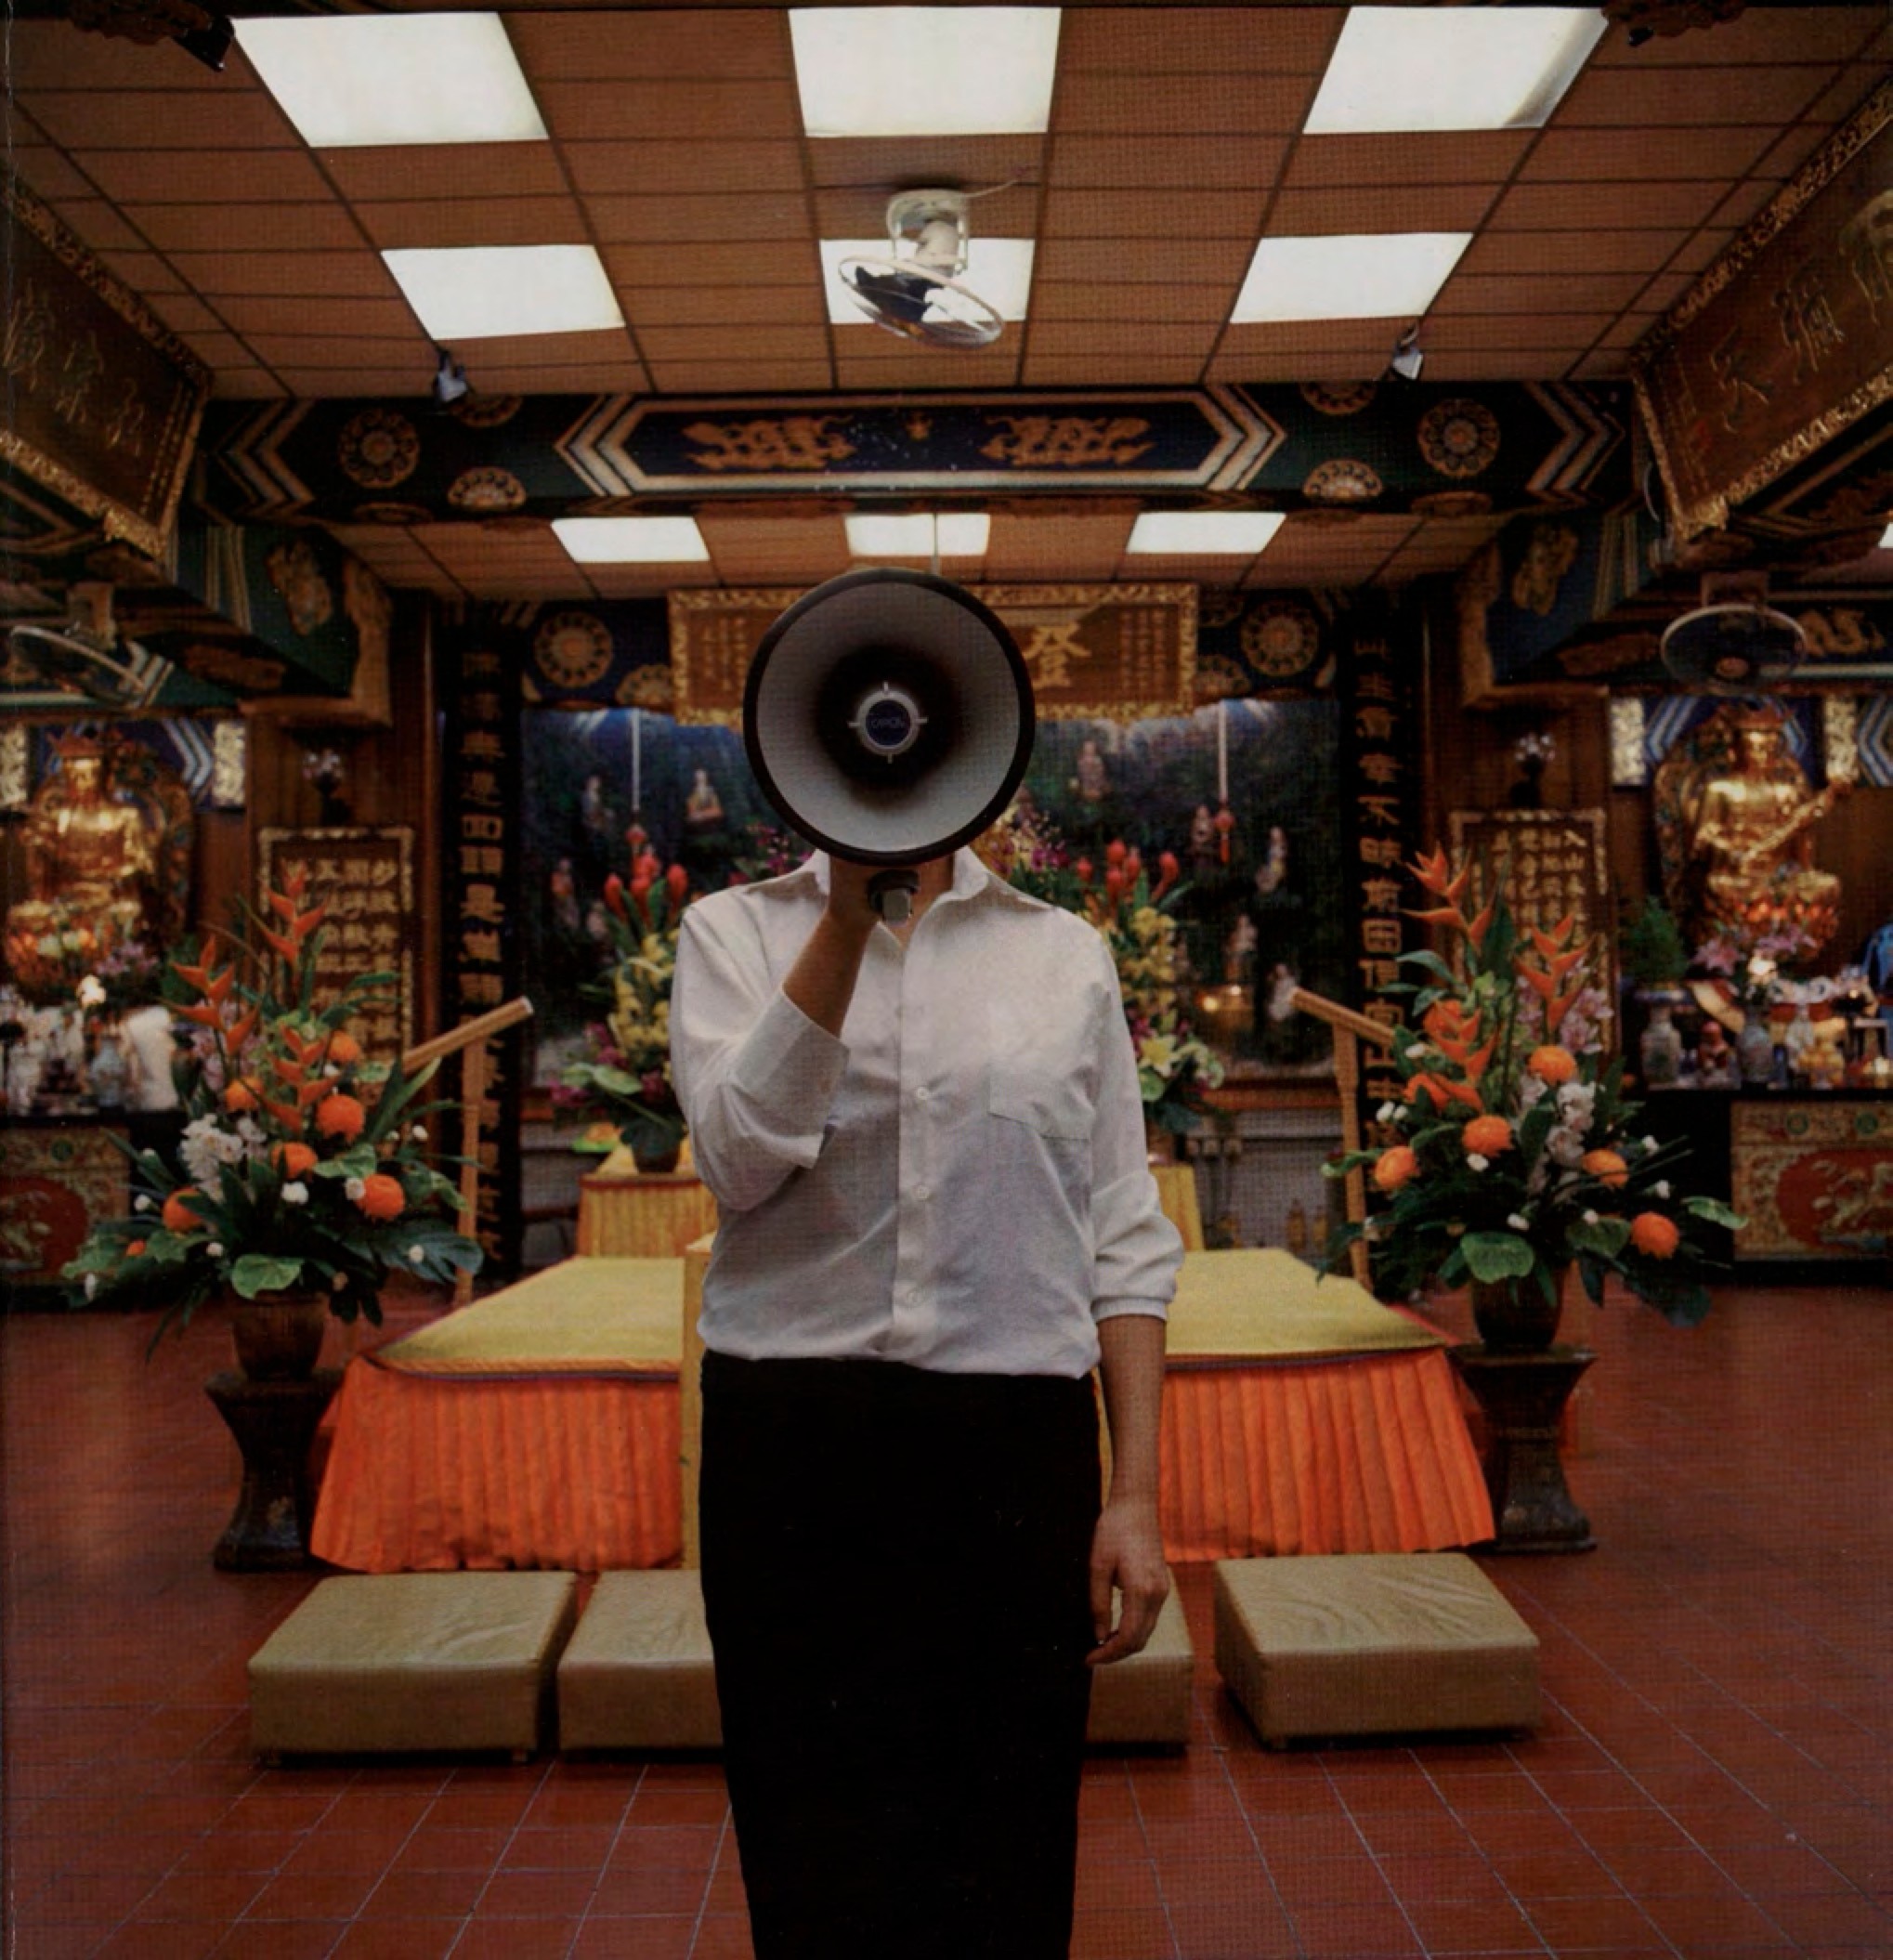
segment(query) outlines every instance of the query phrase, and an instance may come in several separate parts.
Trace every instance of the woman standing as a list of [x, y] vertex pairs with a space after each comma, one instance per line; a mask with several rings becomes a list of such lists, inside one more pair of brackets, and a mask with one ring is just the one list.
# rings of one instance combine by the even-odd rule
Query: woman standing
[[[818, 855], [789, 876], [702, 899], [685, 914], [672, 1003], [672, 1071], [722, 1222], [704, 1290], [703, 1582], [722, 1699], [727, 1771], [758, 1960], [1051, 1960], [1068, 1951], [1089, 1672], [1142, 1646], [1168, 1588], [1155, 1509], [1164, 1314], [1181, 1252], [1147, 1169], [1138, 1083], [1110, 954], [1090, 926], [1011, 889], [964, 850], [925, 865], [908, 924], [884, 926], [868, 900], [869, 869]], [[1112, 1487], [1101, 1509], [1092, 1368], [1100, 1363], [1114, 1447]]]

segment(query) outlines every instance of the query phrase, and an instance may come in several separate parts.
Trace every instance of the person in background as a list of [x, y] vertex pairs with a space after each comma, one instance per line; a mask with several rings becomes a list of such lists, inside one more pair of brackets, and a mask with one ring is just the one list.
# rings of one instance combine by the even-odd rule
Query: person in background
[[[704, 1290], [701, 1558], [731, 1797], [758, 1960], [1051, 1960], [1067, 1953], [1072, 1921], [1077, 1799], [1092, 1667], [1123, 1659], [1147, 1640], [1168, 1586], [1157, 1519], [1157, 1437], [1166, 1313], [1181, 1251], [1147, 1166], [1140, 1093], [1113, 960], [1094, 930], [1011, 888], [965, 850], [923, 865], [909, 923], [886, 926], [868, 902], [869, 869], [818, 855], [787, 876], [704, 897], [685, 914], [672, 1000], [672, 1065], [700, 1170], [722, 1216]], [[1092, 1366], [1099, 1364], [1112, 1440], [1112, 1484], [1102, 1503]]]

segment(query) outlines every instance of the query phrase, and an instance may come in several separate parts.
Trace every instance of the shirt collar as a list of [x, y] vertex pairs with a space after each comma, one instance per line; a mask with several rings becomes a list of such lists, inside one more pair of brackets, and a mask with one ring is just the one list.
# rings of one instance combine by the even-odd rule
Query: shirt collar
[[[970, 847], [962, 846], [952, 855], [953, 882], [939, 902], [977, 898], [989, 893], [1005, 901], [1028, 906], [1033, 902], [986, 866]], [[829, 885], [829, 855], [817, 850], [792, 872], [785, 875], [779, 882], [786, 889], [800, 889], [807, 882], [826, 899]]]

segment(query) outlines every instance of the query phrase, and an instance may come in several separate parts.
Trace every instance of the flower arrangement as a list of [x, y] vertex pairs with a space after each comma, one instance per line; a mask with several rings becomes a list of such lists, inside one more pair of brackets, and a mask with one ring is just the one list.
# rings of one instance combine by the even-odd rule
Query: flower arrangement
[[194, 960], [174, 960], [171, 969], [195, 998], [176, 1010], [200, 1034], [182, 1091], [186, 1126], [173, 1161], [152, 1148], [134, 1152], [134, 1216], [98, 1224], [63, 1273], [91, 1299], [161, 1309], [159, 1330], [186, 1325], [203, 1300], [228, 1290], [248, 1300], [294, 1291], [322, 1290], [338, 1319], [381, 1321], [379, 1292], [396, 1272], [439, 1281], [481, 1264], [479, 1246], [451, 1228], [455, 1186], [422, 1157], [426, 1133], [414, 1099], [434, 1073], [433, 1065], [408, 1078], [397, 1065], [369, 1063], [346, 1023], [392, 982], [393, 974], [355, 976], [327, 1007], [313, 1004], [323, 907], [302, 908], [303, 878], [295, 874], [267, 901], [281, 930], [261, 922], [257, 934], [267, 951], [239, 938], [225, 962], [214, 934]]
[[1809, 965], [1833, 934], [1833, 908], [1795, 900], [1784, 906], [1758, 899], [1741, 921], [1724, 924], [1696, 949], [1691, 963], [1704, 975], [1718, 981], [1734, 1004], [1748, 1012], [1763, 1012], [1775, 1001], [1782, 978]]
[[1715, 1198], [1678, 1196], [1668, 1174], [1683, 1148], [1634, 1133], [1637, 1107], [1622, 1097], [1622, 1061], [1605, 1057], [1593, 970], [1593, 950], [1568, 916], [1547, 930], [1515, 925], [1506, 898], [1504, 865], [1485, 876], [1481, 895], [1472, 865], [1453, 866], [1442, 849], [1411, 868], [1434, 905], [1411, 914], [1456, 939], [1456, 966], [1431, 950], [1402, 955], [1427, 976], [1412, 987], [1416, 1026], [1403, 1032], [1391, 1056], [1403, 1090], [1377, 1112], [1388, 1143], [1347, 1155], [1327, 1168], [1333, 1176], [1363, 1168], [1383, 1206], [1370, 1220], [1345, 1224], [1329, 1243], [1324, 1269], [1335, 1271], [1357, 1238], [1369, 1242], [1377, 1290], [1388, 1298], [1413, 1297], [1431, 1286], [1514, 1282], [1554, 1301], [1560, 1270], [1575, 1262], [1589, 1298], [1600, 1303], [1610, 1273], [1677, 1325], [1695, 1324], [1706, 1313], [1705, 1256], [1693, 1235], [1699, 1222], [1738, 1228], [1744, 1221]]
[[1065, 843], [1029, 805], [1016, 805], [981, 838], [976, 847], [984, 862], [1021, 890], [1085, 917], [1103, 936], [1114, 959], [1138, 1068], [1146, 1122], [1171, 1132], [1182, 1130], [1201, 1105], [1201, 1090], [1221, 1084], [1223, 1065], [1212, 1050], [1195, 1034], [1185, 1011], [1178, 925], [1171, 909], [1181, 892], [1179, 860], [1169, 852], [1161, 853], [1154, 885], [1137, 851], [1116, 839], [1105, 846], [1103, 877], [1090, 858], [1073, 858]]
[[685, 1134], [686, 1124], [672, 1082], [670, 1052], [670, 1009], [682, 914], [689, 899], [688, 875], [679, 864], [663, 870], [655, 854], [639, 844], [629, 882], [614, 872], [606, 881], [604, 901], [612, 936], [614, 962], [607, 980], [587, 990], [607, 1005], [605, 1020], [589, 1027], [593, 1054], [565, 1066], [554, 1104], [565, 1112], [594, 1115], [615, 1125], [620, 1139], [647, 1161], [674, 1157]]

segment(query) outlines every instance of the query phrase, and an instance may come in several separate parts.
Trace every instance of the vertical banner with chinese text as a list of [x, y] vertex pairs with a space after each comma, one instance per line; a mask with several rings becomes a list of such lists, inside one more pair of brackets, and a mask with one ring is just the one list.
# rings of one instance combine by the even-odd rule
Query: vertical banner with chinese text
[[[450, 626], [442, 635], [441, 697], [443, 707], [443, 1030], [501, 1005], [521, 992], [519, 885], [519, 717], [524, 650], [476, 619]], [[485, 1277], [501, 1277], [517, 1272], [520, 1244], [518, 1140], [522, 1067], [520, 1032], [516, 1027], [489, 1040], [486, 1088], [478, 1111], [479, 1203], [476, 1230], [486, 1256]]]
[[[1403, 908], [1416, 902], [1404, 867], [1416, 856], [1421, 743], [1417, 679], [1422, 659], [1418, 619], [1388, 608], [1364, 608], [1348, 616], [1339, 683], [1343, 702], [1339, 763], [1346, 875], [1340, 899], [1348, 913], [1349, 1005], [1391, 1029], [1404, 1025], [1406, 996], [1391, 989], [1412, 977], [1398, 959], [1409, 947]], [[1364, 1139], [1384, 1143], [1374, 1113], [1383, 1102], [1400, 1097], [1400, 1081], [1383, 1055], [1364, 1046], [1361, 1056], [1360, 1117]]]

